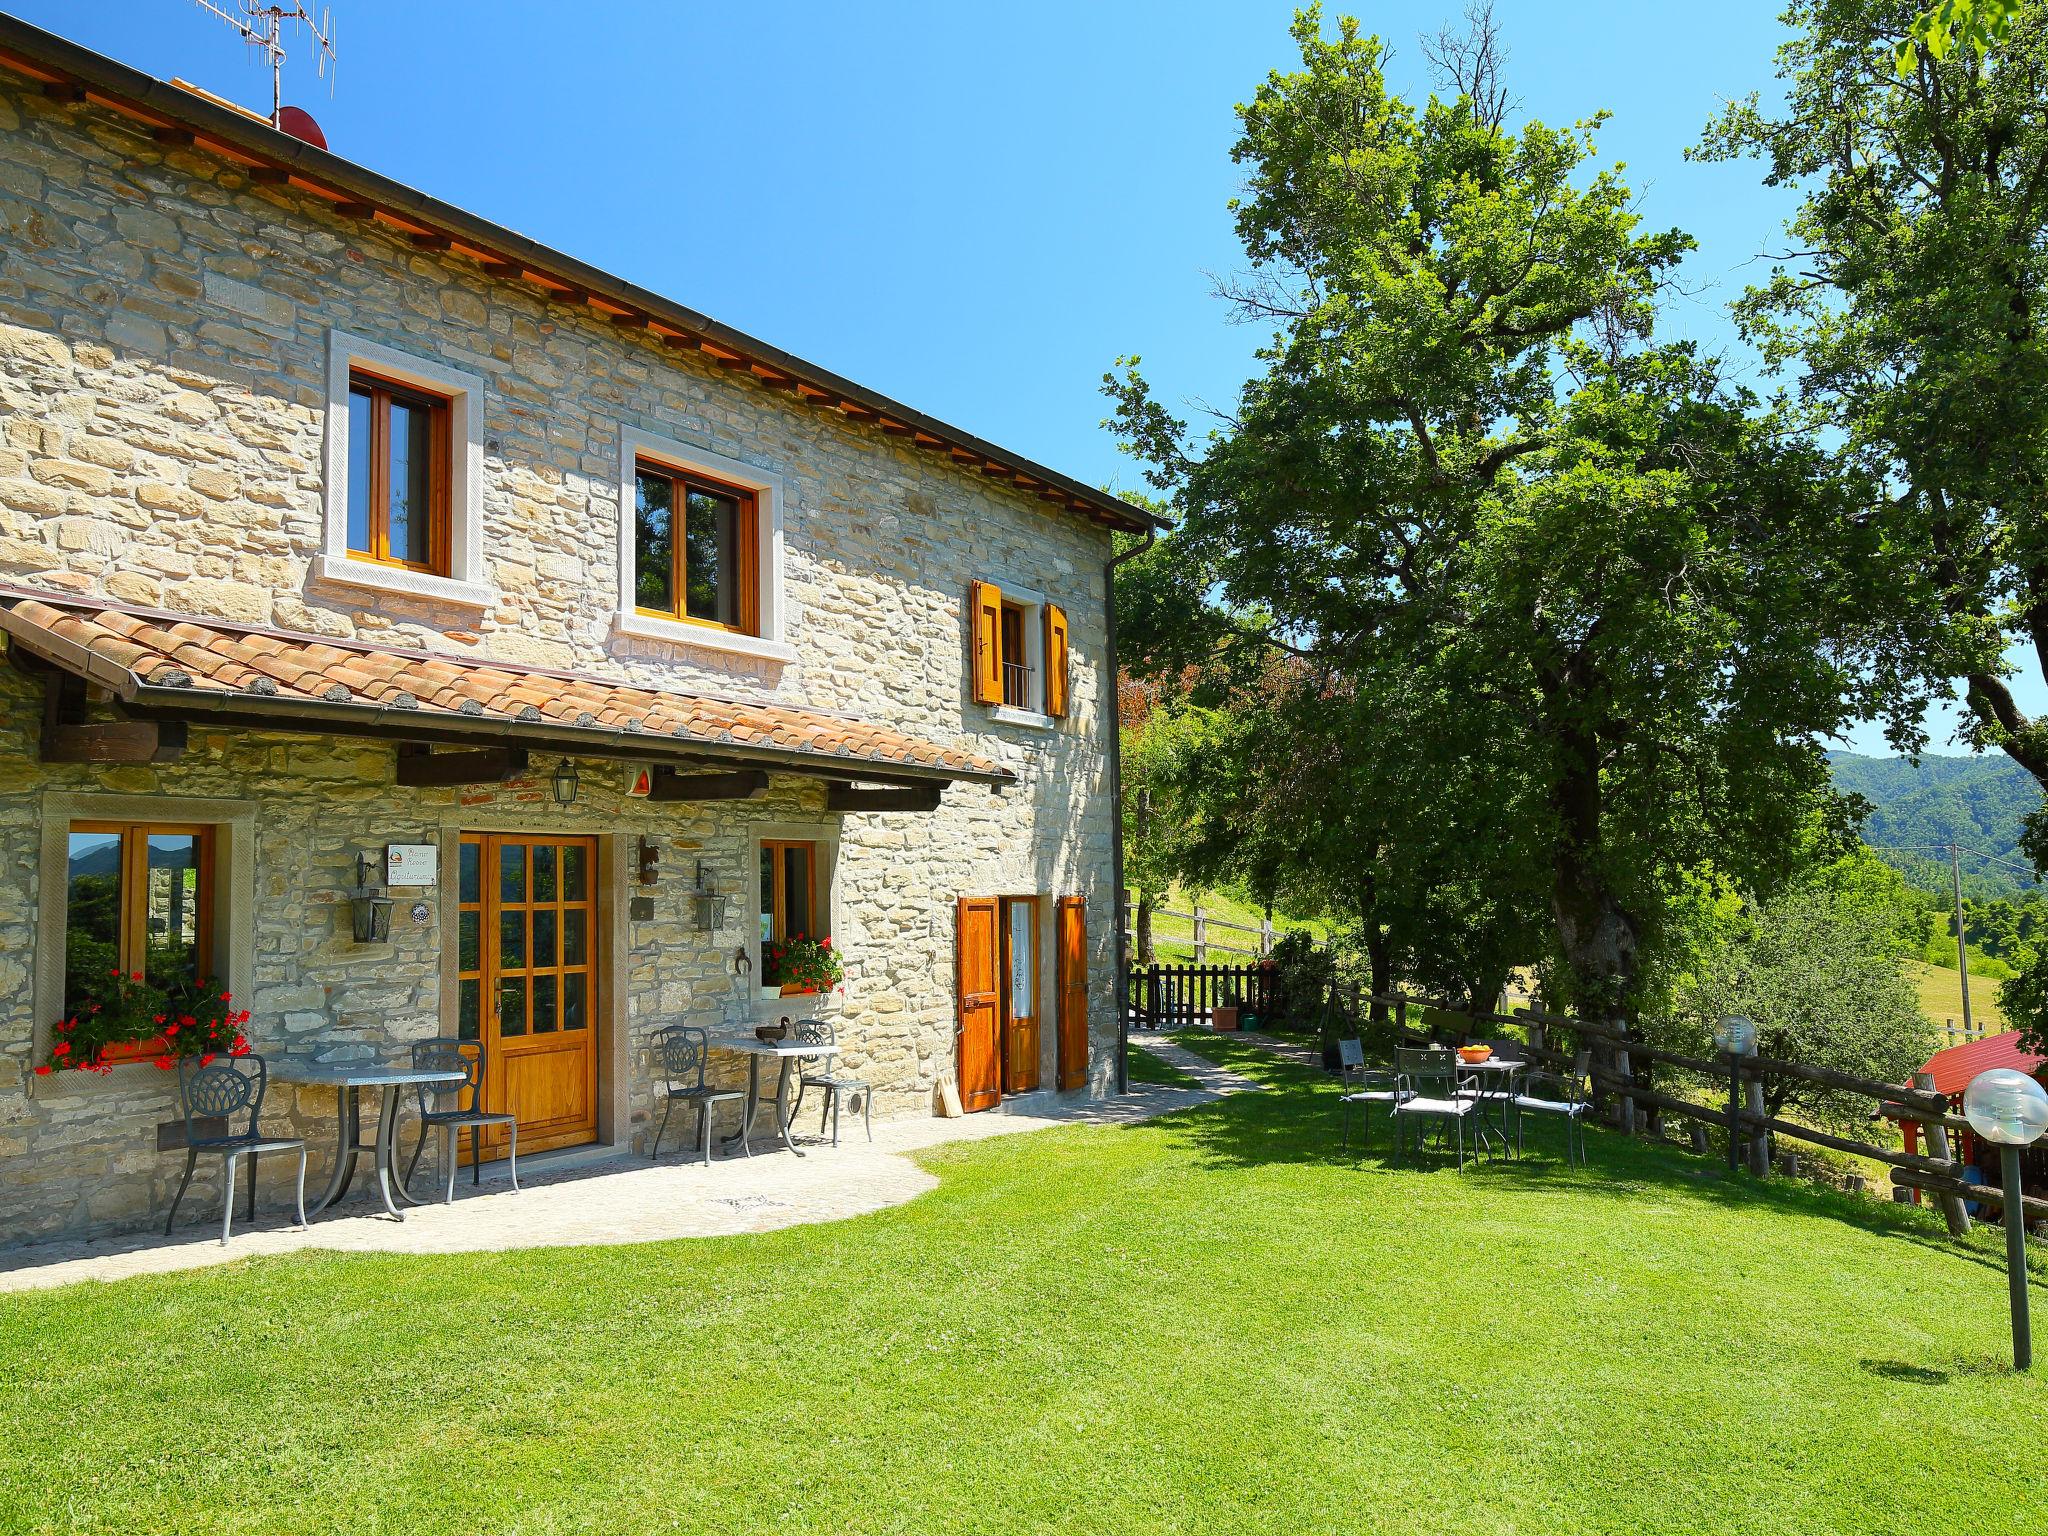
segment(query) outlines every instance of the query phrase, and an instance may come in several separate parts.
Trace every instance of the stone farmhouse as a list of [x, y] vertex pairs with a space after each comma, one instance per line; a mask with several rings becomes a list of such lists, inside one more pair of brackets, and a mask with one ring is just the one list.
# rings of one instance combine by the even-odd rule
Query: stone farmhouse
[[[104, 998], [114, 969], [172, 997], [230, 992], [256, 1053], [330, 1061], [401, 1056], [415, 1039], [461, 1035], [486, 1047], [488, 1102], [518, 1115], [521, 1152], [646, 1149], [664, 1099], [649, 1036], [675, 1022], [738, 1034], [786, 1016], [827, 1018], [883, 1116], [981, 1110], [1112, 1088], [1117, 1064], [1112, 535], [1150, 532], [1138, 509], [354, 163], [237, 107], [0, 16], [0, 889], [0, 1241], [110, 1230], [161, 1217], [183, 1163], [175, 1084], [157, 1039], [105, 1052], [103, 1072], [66, 1070], [61, 1024]], [[273, 1087], [265, 1115], [324, 1155], [336, 1111], [332, 1090]], [[829, 937], [844, 981], [799, 991], [792, 954]], [[282, 1199], [290, 1169], [264, 1164], [264, 1200]]]

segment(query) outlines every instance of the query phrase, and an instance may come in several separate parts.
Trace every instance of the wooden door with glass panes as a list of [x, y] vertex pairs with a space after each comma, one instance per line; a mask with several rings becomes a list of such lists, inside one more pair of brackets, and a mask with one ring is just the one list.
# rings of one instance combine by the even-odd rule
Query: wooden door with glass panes
[[[457, 1033], [482, 1042], [486, 1054], [485, 1106], [517, 1115], [521, 1153], [588, 1142], [596, 1135], [596, 839], [506, 833], [464, 835], [460, 849]], [[503, 1156], [507, 1137], [502, 1130], [486, 1133], [485, 1157]]]

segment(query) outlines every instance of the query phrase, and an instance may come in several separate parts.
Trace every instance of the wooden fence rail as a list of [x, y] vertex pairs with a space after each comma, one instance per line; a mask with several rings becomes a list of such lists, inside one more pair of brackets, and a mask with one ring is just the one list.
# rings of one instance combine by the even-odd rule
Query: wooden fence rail
[[1216, 1007], [1235, 1005], [1260, 1013], [1270, 1010], [1273, 1000], [1272, 973], [1260, 964], [1228, 966], [1210, 965], [1154, 966], [1127, 972], [1126, 1005], [1135, 1026], [1156, 1030], [1209, 1025]]
[[[1963, 1128], [1931, 1083], [1894, 1084], [1809, 1064], [1758, 1055], [1709, 1059], [1651, 1044], [1622, 1026], [1532, 1010], [1513, 1015], [1457, 1008], [1438, 1000], [1401, 994], [1367, 994], [1364, 1002], [1390, 1010], [1405, 1031], [1411, 1007], [1428, 1009], [1441, 1030], [1445, 1014], [1465, 1025], [1505, 1025], [1525, 1031], [1530, 1056], [1548, 1065], [1568, 1065], [1572, 1058], [1550, 1039], [1551, 1031], [1570, 1032], [1580, 1049], [1595, 1048], [1589, 1076], [1596, 1095], [1613, 1097], [1623, 1129], [1633, 1130], [1642, 1107], [1721, 1127], [1731, 1137], [1731, 1162], [1746, 1142], [1752, 1172], [1768, 1171], [1770, 1136], [1802, 1141], [1876, 1161], [1894, 1170], [1893, 1183], [1937, 1194], [1951, 1231], [1960, 1236], [1970, 1229], [1963, 1199], [1985, 1199], [1982, 1187], [1963, 1184], [1959, 1165], [1950, 1157], [1946, 1130]], [[1786, 1078], [1876, 1100], [1876, 1110], [1891, 1121], [1920, 1123], [1928, 1128], [1930, 1156], [1921, 1156], [1822, 1131], [1765, 1113], [1765, 1085], [1771, 1078]], [[1729, 1087], [1725, 1107], [1699, 1103], [1652, 1087], [1637, 1075], [1640, 1064], [1667, 1064]]]

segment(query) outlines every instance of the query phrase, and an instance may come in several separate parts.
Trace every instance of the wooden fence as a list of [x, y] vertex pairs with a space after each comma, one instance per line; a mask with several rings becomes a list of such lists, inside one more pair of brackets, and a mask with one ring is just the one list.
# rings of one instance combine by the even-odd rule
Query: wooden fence
[[[1469, 1033], [1474, 1025], [1505, 1025], [1524, 1032], [1527, 1055], [1545, 1066], [1569, 1066], [1579, 1053], [1591, 1054], [1591, 1085], [1619, 1128], [1633, 1134], [1666, 1113], [1726, 1132], [1730, 1165], [1745, 1165], [1759, 1177], [1770, 1171], [1772, 1137], [1801, 1141], [1866, 1158], [1890, 1167], [1893, 1184], [1937, 1196], [1951, 1231], [1960, 1236], [1971, 1228], [1964, 1200], [2000, 1206], [2003, 1198], [1994, 1186], [1964, 1184], [1961, 1162], [1951, 1155], [1949, 1133], [1967, 1128], [1924, 1075], [1910, 1084], [1886, 1083], [1807, 1064], [1756, 1055], [1700, 1057], [1650, 1044], [1618, 1023], [1600, 1023], [1531, 1009], [1514, 1014], [1458, 1011], [1454, 1005], [1420, 996], [1364, 995], [1362, 1002], [1386, 1007], [1403, 1033], [1428, 1026], [1433, 1034]], [[1914, 1122], [1922, 1127], [1929, 1155], [1923, 1156], [1825, 1132], [1766, 1113], [1766, 1087], [1777, 1077], [1871, 1098], [1878, 1114], [1897, 1123]], [[1662, 1063], [1717, 1086], [1715, 1097], [1725, 1094], [1725, 1107], [1684, 1098], [1651, 1085], [1642, 1069]], [[2048, 1201], [2025, 1196], [2027, 1215], [2048, 1215]]]
[[1154, 966], [1126, 973], [1126, 1004], [1134, 1027], [1156, 1030], [1210, 1025], [1215, 1007], [1236, 1005], [1260, 1014], [1270, 1009], [1273, 999], [1272, 973], [1260, 964], [1230, 966], [1202, 965]]

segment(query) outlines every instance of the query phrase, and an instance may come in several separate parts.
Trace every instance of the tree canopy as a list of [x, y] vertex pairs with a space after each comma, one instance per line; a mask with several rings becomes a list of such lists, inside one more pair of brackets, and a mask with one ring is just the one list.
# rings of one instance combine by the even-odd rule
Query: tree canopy
[[[1108, 382], [1119, 430], [1177, 516], [1175, 566], [1194, 593], [1183, 628], [1239, 679], [1261, 676], [1257, 655], [1291, 662], [1283, 718], [1314, 721], [1327, 739], [1313, 787], [1341, 785], [1345, 814], [1327, 868], [1378, 867], [1418, 965], [1430, 942], [1467, 951], [1457, 968], [1474, 980], [1499, 963], [1488, 942], [1555, 959], [1564, 1001], [1624, 1013], [1639, 1004], [1643, 948], [1702, 877], [1771, 894], [1844, 825], [1816, 739], [1895, 700], [1873, 658], [1888, 633], [1868, 478], [1823, 449], [1795, 421], [1725, 383], [1691, 348], [1653, 340], [1657, 300], [1689, 237], [1644, 227], [1632, 192], [1597, 154], [1599, 113], [1562, 130], [1534, 121], [1509, 130], [1491, 46], [1449, 51], [1443, 88], [1418, 107], [1388, 90], [1383, 45], [1345, 18], [1329, 36], [1313, 7], [1295, 20], [1302, 68], [1272, 75], [1239, 111], [1245, 192], [1235, 208], [1249, 272], [1231, 289], [1237, 308], [1273, 327], [1233, 411], [1199, 440], [1157, 401], [1135, 360]], [[1312, 738], [1270, 725], [1260, 744], [1289, 741], [1298, 763]]]

